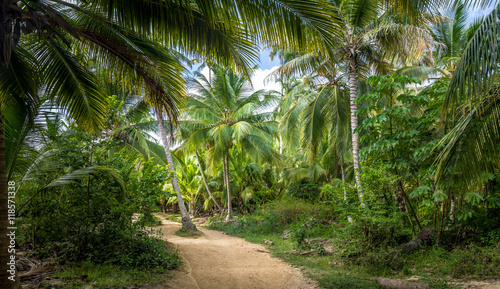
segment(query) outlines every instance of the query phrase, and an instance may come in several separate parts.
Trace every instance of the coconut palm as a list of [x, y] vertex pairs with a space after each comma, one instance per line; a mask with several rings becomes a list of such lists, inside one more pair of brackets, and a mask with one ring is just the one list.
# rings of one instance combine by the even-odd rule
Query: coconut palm
[[[314, 53], [304, 54], [284, 65], [280, 72], [293, 74], [300, 73], [310, 74], [314, 72], [326, 79], [327, 84], [336, 85], [342, 80], [348, 83], [350, 98], [350, 120], [354, 173], [359, 199], [363, 196], [359, 179], [359, 134], [357, 130], [358, 122], [356, 97], [358, 96], [358, 82], [372, 74], [383, 74], [389, 72], [391, 68], [389, 60], [394, 63], [403, 63], [409, 60], [423, 57], [426, 51], [423, 47], [432, 49], [434, 42], [430, 33], [418, 24], [427, 24], [427, 19], [424, 11], [432, 3], [424, 1], [421, 6], [412, 4], [400, 13], [392, 10], [388, 5], [390, 1], [400, 5], [405, 4], [398, 1], [391, 1], [340, 0], [331, 2], [334, 10], [335, 18], [343, 24], [334, 36], [335, 42], [331, 55], [324, 53]], [[423, 15], [418, 17], [415, 13]], [[403, 14], [408, 17], [404, 19]]]
[[463, 51], [474, 34], [481, 24], [483, 19], [477, 19], [473, 22], [469, 23], [471, 19], [468, 9], [469, 7], [460, 0], [457, 0], [453, 5], [451, 10], [445, 10], [440, 13], [438, 19], [435, 23], [431, 24], [429, 28], [437, 45], [433, 54], [423, 58], [418, 65], [414, 66], [404, 67], [398, 70], [398, 73], [424, 80], [432, 76], [445, 77], [447, 78], [452, 76], [460, 59]]
[[457, 65], [449, 86], [443, 108], [443, 117], [461, 116], [456, 125], [442, 141], [448, 143], [440, 158], [440, 167], [438, 172], [441, 177], [451, 171], [459, 172], [463, 179], [468, 180], [468, 185], [472, 185], [474, 181], [480, 179], [480, 173], [498, 171], [498, 154], [494, 144], [498, 143], [500, 122], [499, 120], [500, 110], [498, 103], [499, 95], [500, 72], [499, 68], [500, 58], [500, 48], [498, 44], [500, 24], [500, 4], [497, 5], [489, 15], [485, 17], [468, 43]]
[[275, 134], [277, 125], [271, 118], [272, 114], [270, 110], [275, 102], [274, 98], [266, 95], [261, 91], [253, 92], [248, 80], [229, 71], [221, 68], [213, 68], [212, 84], [201, 73], [194, 82], [193, 88], [196, 92], [190, 95], [188, 102], [186, 120], [180, 123], [181, 132], [186, 141], [186, 145], [193, 145], [197, 147], [208, 147], [207, 156], [212, 169], [222, 162], [224, 182], [226, 188], [228, 203], [227, 220], [232, 217], [229, 152], [234, 143], [239, 144], [245, 152], [249, 154], [254, 160], [273, 162], [279, 158], [278, 153], [271, 147], [273, 135]]

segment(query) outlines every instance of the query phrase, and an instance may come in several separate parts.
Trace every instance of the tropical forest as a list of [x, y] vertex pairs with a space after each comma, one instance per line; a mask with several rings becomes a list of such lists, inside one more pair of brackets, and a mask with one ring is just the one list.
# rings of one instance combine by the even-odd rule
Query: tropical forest
[[454, 288], [500, 289], [500, 1], [490, 0], [0, 0], [0, 289], [43, 288], [173, 289]]

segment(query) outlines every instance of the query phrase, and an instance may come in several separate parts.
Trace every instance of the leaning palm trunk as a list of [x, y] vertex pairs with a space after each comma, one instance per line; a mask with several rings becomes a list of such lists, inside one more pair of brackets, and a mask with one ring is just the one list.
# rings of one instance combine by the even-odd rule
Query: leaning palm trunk
[[0, 288], [11, 289], [15, 289], [22, 288], [17, 274], [17, 272], [14, 268], [14, 280], [8, 279], [11, 275], [6, 269], [10, 270], [11, 266], [8, 264], [11, 262], [9, 250], [10, 240], [8, 227], [15, 227], [15, 224], [9, 224], [8, 217], [8, 199], [9, 201], [8, 194], [9, 191], [7, 181], [6, 154], [4, 136], [5, 136], [1, 112], [1, 107], [0, 110], [0, 262], [2, 265], [3, 270], [0, 270]]
[[201, 162], [199, 156], [198, 151], [195, 151], [196, 158], [198, 162], [199, 166], [199, 169], [203, 179], [205, 187], [210, 197], [211, 198], [218, 209], [220, 211], [222, 211], [222, 208], [217, 201], [211, 192], [207, 182], [205, 174], [203, 170]]
[[[188, 213], [181, 194], [177, 179], [174, 174], [172, 177], [172, 185], [174, 190], [177, 194], [177, 198], [179, 209], [181, 213], [182, 221], [182, 226], [188, 229], [193, 230], [197, 230], [196, 226], [192, 222]], [[165, 152], [167, 161], [169, 165], [169, 169], [171, 172], [175, 172], [175, 169], [170, 151], [170, 145], [167, 139], [166, 130], [164, 123], [163, 117], [161, 112], [157, 112], [158, 123], [160, 132], [160, 137], [161, 137]]]
[[232, 203], [231, 196], [230, 182], [229, 169], [229, 155], [227, 152], [224, 157], [225, 168], [225, 175], [226, 183], [228, 207], [226, 221], [230, 220], [232, 217], [232, 206], [231, 201]]
[[357, 89], [356, 76], [355, 63], [354, 58], [347, 62], [350, 63], [349, 72], [350, 99], [351, 124], [352, 138], [353, 163], [355, 180], [358, 191], [358, 196], [362, 203], [363, 194], [361, 190], [361, 186], [359, 178], [359, 137], [358, 132], [354, 132], [358, 126], [358, 119], [356, 115], [357, 107], [355, 100], [357, 96]]

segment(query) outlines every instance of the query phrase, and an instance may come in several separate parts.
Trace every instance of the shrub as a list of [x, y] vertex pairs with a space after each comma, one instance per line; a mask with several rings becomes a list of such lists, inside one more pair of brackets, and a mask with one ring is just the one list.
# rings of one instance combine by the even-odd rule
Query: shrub
[[306, 182], [307, 183], [299, 183], [293, 184], [289, 187], [288, 194], [290, 196], [307, 200], [312, 201], [316, 199], [317, 199], [320, 194], [320, 185], [314, 183], [310, 183]]
[[328, 207], [319, 203], [314, 204], [297, 198], [289, 197], [285, 197], [269, 203], [263, 206], [261, 214], [274, 215], [274, 221], [276, 225], [280, 227], [285, 226], [309, 216], [318, 219], [323, 219], [332, 220], [334, 217], [334, 212]]

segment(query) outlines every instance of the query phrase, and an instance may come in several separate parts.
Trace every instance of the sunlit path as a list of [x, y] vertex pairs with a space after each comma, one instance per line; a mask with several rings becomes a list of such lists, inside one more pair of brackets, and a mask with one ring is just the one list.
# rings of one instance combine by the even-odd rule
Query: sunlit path
[[174, 271], [174, 278], [168, 281], [168, 288], [179, 289], [199, 288], [204, 289], [214, 288], [221, 289], [228, 288], [255, 289], [259, 288], [266, 289], [281, 289], [279, 288], [296, 289], [316, 288], [313, 282], [302, 276], [300, 270], [292, 267], [278, 259], [271, 257], [269, 253], [258, 252], [266, 249], [259, 245], [250, 243], [240, 238], [229, 236], [220, 232], [197, 227], [203, 232], [203, 236], [195, 238], [186, 238], [175, 235], [176, 230], [180, 229], [180, 224], [170, 221], [162, 220], [162, 231], [166, 239], [178, 249], [184, 263], [180, 270]]

